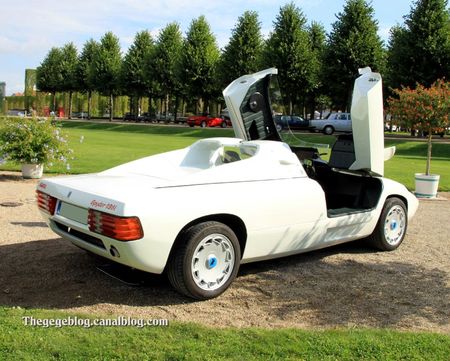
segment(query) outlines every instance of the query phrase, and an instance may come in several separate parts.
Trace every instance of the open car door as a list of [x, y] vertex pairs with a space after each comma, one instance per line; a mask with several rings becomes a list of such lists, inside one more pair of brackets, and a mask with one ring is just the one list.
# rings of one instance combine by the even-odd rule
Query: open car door
[[361, 170], [373, 175], [383, 176], [385, 155], [384, 144], [384, 133], [382, 83], [381, 74], [372, 72], [368, 67], [360, 70], [360, 75], [355, 81], [352, 100], [351, 111], [353, 138], [354, 145], [355, 161], [349, 168], [351, 170]]
[[272, 76], [277, 74], [277, 69], [272, 68], [250, 75], [245, 75], [233, 81], [223, 92], [224, 97], [230, 116], [236, 137], [246, 140], [281, 140], [275, 125], [270, 96], [270, 86]]
[[[395, 149], [384, 149], [384, 130], [383, 113], [382, 82], [380, 74], [372, 72], [370, 68], [360, 69], [360, 76], [355, 80], [351, 108], [352, 136], [347, 136], [342, 145], [337, 143], [337, 150], [333, 149], [331, 159], [339, 158], [341, 153], [345, 161], [338, 161], [336, 168], [366, 175], [383, 176], [384, 172], [384, 161], [393, 155]], [[236, 137], [246, 140], [272, 140], [283, 141], [274, 121], [275, 110], [281, 108], [279, 103], [282, 98], [279, 93], [278, 81], [270, 81], [277, 75], [277, 69], [271, 68], [254, 74], [242, 76], [231, 83], [223, 92], [224, 97], [231, 119]], [[334, 167], [330, 160], [330, 166]], [[335, 150], [335, 157], [332, 156]]]

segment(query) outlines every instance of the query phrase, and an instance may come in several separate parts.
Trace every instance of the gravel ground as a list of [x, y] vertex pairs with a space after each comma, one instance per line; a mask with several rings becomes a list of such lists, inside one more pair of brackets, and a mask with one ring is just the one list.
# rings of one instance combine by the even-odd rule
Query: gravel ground
[[0, 172], [0, 202], [20, 202], [20, 207], [0, 207], [0, 305], [66, 310], [102, 316], [119, 315], [140, 318], [166, 318], [170, 320], [189, 321], [220, 327], [238, 326], [324, 328], [345, 327], [386, 327], [407, 330], [426, 330], [450, 334], [450, 194], [440, 194], [440, 200], [423, 200], [401, 247], [393, 252], [374, 252], [360, 241], [306, 254], [242, 266], [237, 279], [226, 293], [216, 299], [203, 302], [190, 301], [173, 290], [165, 277], [138, 273], [131, 275], [141, 286], [126, 285], [100, 272], [96, 266], [109, 267], [103, 261], [93, 257], [52, 233], [42, 221], [34, 202], [34, 188], [37, 181], [21, 179], [17, 173]]

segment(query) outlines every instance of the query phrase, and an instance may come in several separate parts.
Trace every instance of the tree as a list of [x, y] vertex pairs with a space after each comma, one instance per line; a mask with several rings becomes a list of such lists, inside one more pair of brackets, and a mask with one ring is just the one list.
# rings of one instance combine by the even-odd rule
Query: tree
[[36, 85], [39, 90], [44, 92], [48, 92], [52, 94], [53, 98], [52, 103], [52, 110], [55, 111], [56, 109], [56, 92], [61, 90], [62, 77], [61, 66], [63, 57], [62, 52], [60, 48], [52, 47], [49, 52], [40, 65], [36, 70]]
[[278, 70], [280, 84], [289, 107], [289, 113], [292, 114], [294, 105], [298, 100], [300, 95], [304, 99], [307, 92], [311, 89], [312, 61], [310, 54], [309, 40], [306, 28], [306, 19], [300, 9], [296, 7], [293, 2], [282, 7], [274, 23], [274, 30], [267, 41], [264, 53], [264, 62], [266, 66], [275, 66]]
[[[25, 108], [28, 112], [30, 109], [33, 113], [34, 107], [32, 110], [33, 105], [31, 101], [35, 91], [36, 81], [36, 69], [25, 69], [25, 82], [24, 86], [25, 104]], [[0, 94], [0, 98], [3, 98], [2, 94]]]
[[168, 118], [169, 100], [172, 94], [176, 95], [177, 99], [175, 102], [174, 110], [175, 120], [176, 120], [178, 101], [178, 95], [180, 94], [181, 86], [178, 75], [183, 47], [183, 40], [178, 23], [170, 23], [159, 34], [156, 46], [153, 60], [155, 76], [157, 82], [164, 96], [165, 102], [165, 107], [166, 121]]
[[388, 82], [391, 87], [396, 88], [402, 86], [414, 87], [418, 83], [428, 87], [438, 79], [450, 76], [450, 15], [447, 0], [416, 0], [410, 12], [405, 18], [405, 25], [392, 28], [388, 50]]
[[148, 31], [141, 31], [136, 34], [134, 41], [124, 58], [121, 71], [121, 83], [127, 95], [131, 95], [131, 98], [137, 98], [137, 103], [132, 111], [133, 113], [137, 114], [136, 108], [141, 108], [141, 98], [148, 93], [149, 82], [148, 77], [149, 73], [146, 71], [146, 67], [148, 59], [151, 55], [154, 46], [152, 37]]
[[325, 56], [327, 87], [331, 98], [335, 107], [342, 110], [346, 109], [351, 98], [351, 94], [354, 80], [358, 73], [358, 69], [363, 67], [370, 66], [372, 70], [381, 72], [383, 70], [384, 54], [383, 45], [381, 40], [377, 33], [378, 27], [377, 21], [373, 19], [374, 13], [373, 7], [364, 0], [347, 0], [342, 12], [337, 15], [337, 21], [332, 25], [332, 29], [327, 44], [327, 50]]
[[259, 21], [257, 12], [253, 11], [246, 11], [243, 15], [238, 18], [237, 23], [234, 28], [229, 42], [225, 47], [222, 54], [220, 64], [220, 77], [222, 81], [222, 86], [226, 86], [235, 79], [243, 75], [256, 72], [261, 67], [261, 58], [263, 46], [263, 41], [261, 33], [261, 25]]
[[113, 95], [118, 91], [120, 83], [119, 80], [121, 68], [121, 56], [119, 40], [112, 32], [108, 32], [101, 38], [98, 50], [94, 53], [94, 57], [89, 70], [89, 81], [93, 84], [95, 89], [104, 95], [109, 96], [109, 120], [112, 121], [113, 117]]
[[91, 81], [93, 77], [89, 74], [90, 69], [93, 68], [93, 61], [99, 49], [99, 44], [91, 38], [84, 44], [83, 49], [79, 57], [76, 71], [77, 87], [78, 91], [87, 92], [88, 98], [88, 120], [91, 116], [92, 106], [92, 93], [95, 89], [95, 85]]
[[68, 43], [61, 48], [62, 57], [61, 68], [62, 81], [60, 85], [61, 90], [64, 91], [69, 92], [69, 107], [68, 118], [71, 119], [72, 111], [72, 104], [73, 92], [77, 90], [77, 78], [76, 74], [78, 59], [78, 55], [76, 47], [73, 43]]
[[203, 99], [203, 111], [207, 111], [209, 104], [209, 100], [218, 93], [218, 83], [216, 79], [216, 68], [220, 54], [215, 37], [212, 33], [209, 25], [204, 15], [192, 21], [188, 30], [184, 43], [181, 63], [183, 71], [181, 73], [181, 83], [186, 85], [188, 94], [192, 97]]
[[326, 33], [324, 27], [320, 24], [316, 22], [312, 22], [308, 29], [308, 33], [310, 46], [311, 66], [311, 87], [307, 99], [308, 106], [311, 119], [313, 119], [316, 106], [319, 105], [322, 113], [324, 103], [326, 100], [324, 96], [325, 90], [324, 74], [323, 71], [324, 65], [323, 60], [325, 52], [326, 38]]
[[400, 120], [405, 124], [411, 127], [424, 131], [428, 134], [428, 145], [426, 171], [426, 175], [430, 175], [430, 170], [432, 143], [432, 135], [434, 130], [444, 131], [449, 124], [450, 104], [450, 82], [446, 82], [442, 80], [437, 80], [431, 87], [427, 88], [422, 85], [417, 84], [415, 89], [405, 88], [394, 90], [394, 97], [389, 97], [389, 108], [392, 116]]

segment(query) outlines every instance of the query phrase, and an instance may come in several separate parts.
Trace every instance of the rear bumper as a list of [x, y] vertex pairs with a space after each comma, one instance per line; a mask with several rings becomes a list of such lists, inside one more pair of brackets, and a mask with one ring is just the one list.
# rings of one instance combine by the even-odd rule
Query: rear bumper
[[159, 247], [152, 247], [152, 242], [144, 238], [139, 240], [126, 242], [118, 241], [89, 231], [86, 225], [76, 223], [62, 217], [54, 216], [50, 217], [46, 214], [42, 213], [52, 231], [64, 239], [68, 240], [78, 247], [95, 254], [121, 264], [143, 271], [157, 274], [161, 274], [164, 270], [168, 258], [168, 254], [162, 254]]

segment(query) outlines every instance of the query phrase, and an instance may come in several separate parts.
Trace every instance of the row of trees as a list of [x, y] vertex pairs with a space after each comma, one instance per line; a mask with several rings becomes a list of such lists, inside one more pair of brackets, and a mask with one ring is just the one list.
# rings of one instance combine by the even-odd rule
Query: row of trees
[[151, 100], [162, 99], [167, 113], [172, 106], [176, 115], [180, 102], [194, 100], [206, 112], [211, 101], [221, 101], [221, 91], [228, 83], [239, 76], [273, 66], [279, 68], [279, 80], [291, 113], [312, 113], [317, 108], [330, 107], [344, 110], [348, 105], [353, 81], [360, 67], [369, 66], [385, 75], [387, 89], [403, 86], [415, 87], [417, 83], [429, 86], [439, 78], [448, 77], [450, 70], [450, 18], [446, 0], [417, 0], [413, 3], [409, 14], [405, 16], [405, 24], [393, 27], [387, 49], [377, 33], [378, 27], [372, 6], [365, 0], [348, 0], [327, 35], [322, 25], [315, 22], [309, 24], [301, 10], [293, 2], [281, 7], [268, 39], [263, 39], [258, 14], [253, 11], [246, 11], [238, 20], [232, 31], [229, 42], [221, 52], [205, 16], [193, 20], [184, 38], [177, 23], [168, 24], [154, 40], [147, 30], [137, 33], [133, 43], [126, 54], [122, 57], [118, 38], [111, 32], [106, 33], [99, 41], [90, 40], [86, 42], [80, 54], [71, 42], [60, 48], [52, 48], [37, 70], [37, 86], [39, 90], [52, 93], [61, 92], [85, 92], [90, 100], [91, 92], [98, 92], [110, 98], [110, 110], [115, 95], [128, 95], [131, 100], [130, 109], [136, 113], [143, 97], [149, 97], [149, 109], [155, 103]]

